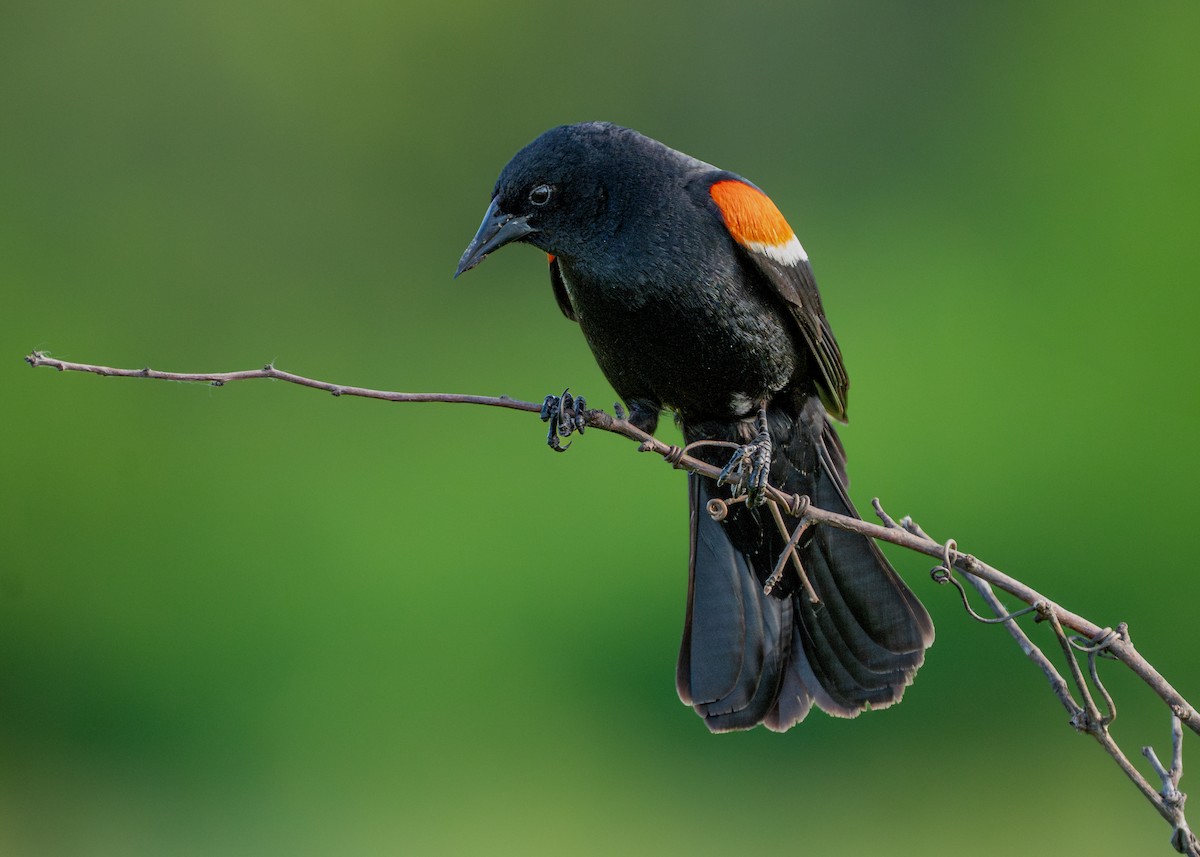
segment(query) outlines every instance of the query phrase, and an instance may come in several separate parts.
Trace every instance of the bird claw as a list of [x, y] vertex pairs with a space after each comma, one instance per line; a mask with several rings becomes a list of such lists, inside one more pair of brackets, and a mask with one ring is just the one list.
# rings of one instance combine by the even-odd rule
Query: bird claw
[[571, 444], [562, 445], [559, 438], [565, 438], [576, 432], [583, 434], [586, 426], [586, 399], [582, 396], [572, 396], [567, 389], [560, 396], [549, 395], [545, 398], [540, 414], [542, 421], [550, 423], [546, 442], [555, 452], [565, 452]]
[[734, 483], [733, 496], [746, 495], [746, 505], [751, 508], [759, 506], [766, 500], [766, 491], [768, 487], [773, 447], [765, 419], [759, 419], [759, 433], [753, 442], [739, 447], [719, 475], [717, 481], [718, 486], [728, 483]]

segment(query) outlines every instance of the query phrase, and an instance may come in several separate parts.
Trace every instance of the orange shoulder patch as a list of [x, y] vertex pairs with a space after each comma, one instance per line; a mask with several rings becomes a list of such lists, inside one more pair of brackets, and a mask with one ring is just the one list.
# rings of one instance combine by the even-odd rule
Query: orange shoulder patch
[[710, 194], [721, 213], [728, 229], [735, 240], [752, 251], [762, 253], [784, 264], [794, 264], [807, 257], [793, 231], [778, 208], [764, 193], [741, 181], [726, 179], [714, 183], [710, 188]]
[[733, 237], [743, 244], [758, 243], [775, 245], [785, 243], [792, 238], [794, 233], [777, 207], [765, 194], [750, 185], [734, 180], [723, 180], [712, 184], [710, 194], [720, 210]]

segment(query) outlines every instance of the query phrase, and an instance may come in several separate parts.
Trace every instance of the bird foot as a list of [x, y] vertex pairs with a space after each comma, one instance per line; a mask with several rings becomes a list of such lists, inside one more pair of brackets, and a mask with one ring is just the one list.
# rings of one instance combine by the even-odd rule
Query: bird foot
[[746, 494], [746, 505], [751, 508], [759, 506], [765, 502], [773, 450], [773, 446], [766, 423], [765, 414], [760, 413], [758, 424], [759, 431], [754, 441], [738, 448], [718, 477], [717, 484], [734, 483], [733, 493], [735, 497], [742, 494]]
[[568, 437], [575, 432], [583, 434], [586, 426], [586, 399], [582, 396], [572, 396], [567, 389], [560, 396], [548, 395], [545, 399], [540, 414], [542, 421], [550, 423], [546, 441], [555, 452], [564, 452], [571, 444], [562, 445], [559, 439]]

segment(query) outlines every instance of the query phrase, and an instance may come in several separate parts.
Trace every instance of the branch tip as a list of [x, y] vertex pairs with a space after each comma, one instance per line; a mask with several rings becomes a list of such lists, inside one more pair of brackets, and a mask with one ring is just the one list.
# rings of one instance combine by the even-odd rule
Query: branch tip
[[877, 517], [882, 521], [883, 525], [889, 529], [896, 529], [900, 527], [895, 520], [885, 511], [879, 498], [875, 496], [871, 502]]

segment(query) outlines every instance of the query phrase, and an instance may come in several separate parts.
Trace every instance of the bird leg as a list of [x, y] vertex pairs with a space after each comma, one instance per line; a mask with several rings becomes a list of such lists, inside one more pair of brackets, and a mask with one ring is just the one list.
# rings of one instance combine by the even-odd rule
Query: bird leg
[[752, 508], [761, 505], [766, 499], [765, 493], [769, 478], [773, 447], [768, 427], [765, 408], [760, 408], [756, 419], [757, 435], [751, 443], [739, 447], [718, 477], [717, 484], [721, 485], [727, 482], [736, 482], [734, 496], [745, 493], [747, 506]]
[[561, 445], [559, 437], [568, 438], [573, 432], [584, 433], [586, 422], [586, 401], [583, 396], [572, 396], [567, 389], [560, 396], [548, 395], [545, 399], [540, 413], [541, 421], [550, 423], [546, 441], [555, 452], [564, 452], [571, 444]]

